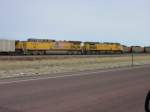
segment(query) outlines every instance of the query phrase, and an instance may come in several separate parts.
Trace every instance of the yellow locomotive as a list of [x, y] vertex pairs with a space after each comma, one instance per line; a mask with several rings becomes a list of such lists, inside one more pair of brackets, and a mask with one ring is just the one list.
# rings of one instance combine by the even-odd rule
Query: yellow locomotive
[[116, 53], [122, 53], [123, 49], [122, 45], [118, 43], [106, 43], [92, 42], [85, 42], [84, 45], [83, 50], [84, 48], [84, 53], [87, 54], [101, 54]]
[[16, 51], [17, 53], [32, 55], [39, 55], [51, 53], [56, 53], [58, 54], [64, 52], [62, 53], [69, 54], [81, 54], [82, 50], [81, 43], [80, 41], [59, 41], [44, 39], [28, 39], [28, 41], [16, 41]]
[[40, 54], [38, 55], [42, 54], [45, 54], [45, 51], [52, 49], [53, 46], [55, 41], [54, 40], [50, 40], [44, 39], [46, 40], [42, 39], [28, 39], [28, 41], [16, 41], [16, 52], [18, 53], [27, 54], [32, 55], [30, 54], [35, 55], [33, 54], [37, 55]]
[[86, 42], [82, 43], [81, 41], [58, 41], [46, 39], [29, 39], [26, 41], [16, 41], [16, 52], [21, 54], [30, 55], [36, 55], [53, 54], [75, 54], [73, 55], [79, 54], [77, 55], [84, 54], [98, 54], [115, 53], [122, 53], [123, 51], [123, 46], [118, 43], [108, 43], [90, 42]]

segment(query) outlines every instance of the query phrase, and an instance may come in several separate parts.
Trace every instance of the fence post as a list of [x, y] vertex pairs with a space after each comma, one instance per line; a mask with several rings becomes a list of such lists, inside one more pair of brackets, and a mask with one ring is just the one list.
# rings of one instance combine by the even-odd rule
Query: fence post
[[132, 52], [132, 65], [131, 65], [133, 68], [134, 64], [134, 56]]

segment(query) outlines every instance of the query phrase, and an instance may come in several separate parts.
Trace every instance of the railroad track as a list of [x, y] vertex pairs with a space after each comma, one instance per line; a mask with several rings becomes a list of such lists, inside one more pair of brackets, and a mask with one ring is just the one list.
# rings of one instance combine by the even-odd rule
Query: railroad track
[[[0, 60], [35, 60], [50, 59], [58, 59], [73, 58], [86, 58], [90, 57], [88, 58], [93, 57], [124, 57], [133, 55], [131, 54], [110, 54], [112, 55], [109, 54], [105, 55], [107, 54], [103, 55], [38, 55], [34, 56], [36, 55], [24, 56], [3, 56], [5, 55], [1, 56], [3, 55], [0, 56]], [[142, 54], [134, 54], [134, 56], [145, 56], [150, 55], [150, 54], [146, 54], [144, 53]]]

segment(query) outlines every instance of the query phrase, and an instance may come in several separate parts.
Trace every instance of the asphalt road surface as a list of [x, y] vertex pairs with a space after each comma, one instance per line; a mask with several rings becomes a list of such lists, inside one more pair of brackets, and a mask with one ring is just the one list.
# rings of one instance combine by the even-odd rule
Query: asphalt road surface
[[77, 76], [71, 76], [52, 78], [48, 78], [33, 80], [28, 80], [22, 81], [24, 80], [8, 81], [0, 81], [0, 112], [144, 112], [144, 101], [147, 93], [150, 88], [150, 66], [144, 66], [130, 69], [118, 69], [110, 71], [103, 72], [99, 71], [94, 72], [89, 72], [85, 75], [80, 74]]

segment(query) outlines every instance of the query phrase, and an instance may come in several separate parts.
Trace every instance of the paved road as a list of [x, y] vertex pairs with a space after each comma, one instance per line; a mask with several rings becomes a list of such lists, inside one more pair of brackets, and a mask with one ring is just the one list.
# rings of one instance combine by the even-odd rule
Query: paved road
[[9, 83], [5, 82], [0, 82], [0, 112], [144, 112], [143, 106], [144, 104], [144, 99], [147, 92], [150, 88], [150, 66], [144, 66], [140, 68], [126, 69], [104, 72], [98, 72], [93, 73], [89, 72], [89, 75], [86, 75], [76, 76], [42, 79], [26, 81], [18, 81]]

